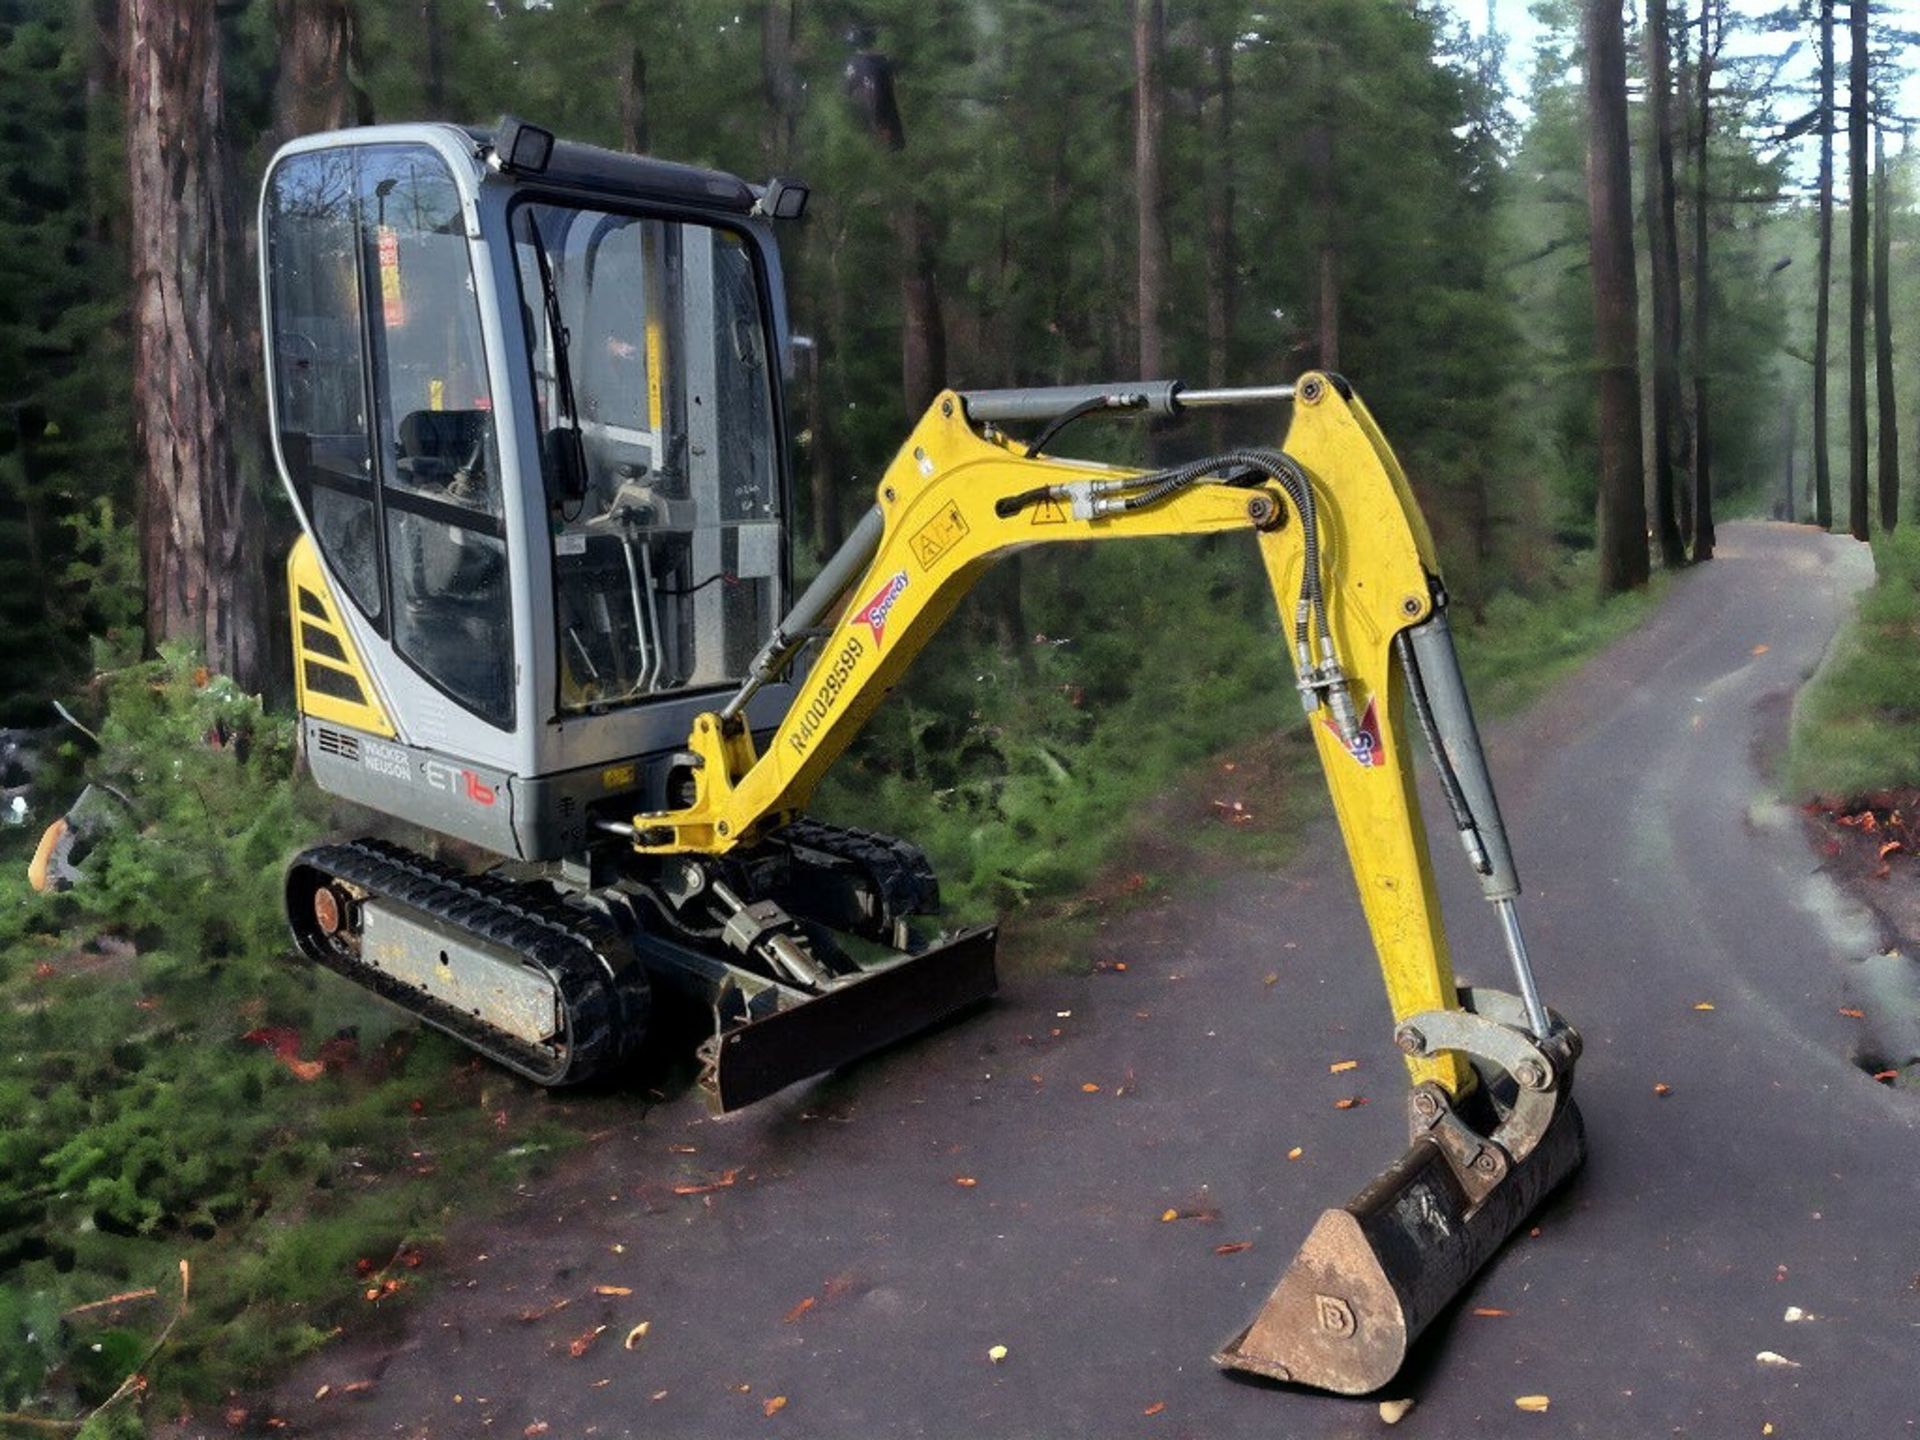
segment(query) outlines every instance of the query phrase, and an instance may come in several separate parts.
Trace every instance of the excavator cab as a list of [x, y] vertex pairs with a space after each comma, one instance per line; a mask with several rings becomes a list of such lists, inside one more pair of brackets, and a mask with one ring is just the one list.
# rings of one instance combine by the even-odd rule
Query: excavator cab
[[[786, 600], [788, 480], [781, 391], [788, 339], [779, 263], [762, 191], [726, 176], [515, 133], [515, 162], [485, 135], [442, 125], [399, 125], [296, 141], [277, 157], [265, 184], [261, 225], [274, 436], [312, 551], [297, 555], [316, 625], [296, 628], [299, 684], [317, 780], [338, 794], [412, 818], [425, 800], [439, 829], [509, 857], [548, 862], [584, 850], [596, 815], [625, 816], [665, 797], [666, 756], [684, 741], [703, 693], [738, 682]], [[315, 731], [325, 718], [385, 741], [383, 771]], [[755, 706], [755, 722], [770, 725], [791, 693], [777, 685]], [[422, 766], [448, 783], [408, 793]]]
[[[1579, 1036], [1539, 998], [1516, 916], [1520, 886], [1457, 665], [1436, 552], [1405, 476], [1369, 412], [1340, 376], [1205, 391], [1169, 379], [940, 394], [883, 472], [867, 512], [804, 590], [791, 596], [783, 373], [789, 343], [774, 229], [804, 209], [806, 191], [561, 141], [507, 119], [491, 132], [430, 123], [370, 128], [295, 140], [271, 162], [259, 220], [275, 457], [303, 528], [287, 565], [303, 743], [320, 787], [493, 856], [483, 870], [378, 839], [343, 840], [304, 851], [286, 872], [287, 915], [298, 950], [536, 1083], [559, 1086], [625, 1072], [657, 1041], [654, 1000], [671, 993], [697, 1016], [700, 1085], [726, 1111], [878, 1049], [982, 1001], [996, 989], [992, 927], [942, 931], [933, 868], [910, 841], [807, 817], [811, 795], [847, 745], [994, 559], [1033, 545], [1234, 534], [1258, 550], [1356, 880], [1411, 1080], [1409, 1151], [1348, 1205], [1326, 1213], [1254, 1322], [1215, 1357], [1227, 1368], [1352, 1393], [1383, 1385], [1420, 1332], [1585, 1154], [1570, 1090]], [[1455, 984], [1410, 763], [1417, 723], [1468, 860], [1499, 917], [1517, 994]], [[1068, 426], [1230, 405], [1285, 409], [1285, 441], [1143, 472], [1053, 454]]]

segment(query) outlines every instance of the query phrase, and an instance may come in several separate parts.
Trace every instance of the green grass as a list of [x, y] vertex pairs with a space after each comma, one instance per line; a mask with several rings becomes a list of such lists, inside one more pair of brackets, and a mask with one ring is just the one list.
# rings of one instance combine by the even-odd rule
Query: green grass
[[1856, 617], [1840, 636], [1826, 663], [1802, 692], [1795, 706], [1787, 778], [1793, 794], [1842, 800], [1896, 787], [1920, 785], [1920, 532], [1909, 527], [1873, 541], [1876, 581], [1860, 597]]
[[[416, 1276], [410, 1266], [387, 1267], [403, 1246], [431, 1246], [453, 1195], [470, 1193], [472, 1176], [512, 1164], [491, 1117], [519, 1087], [467, 1065], [447, 1041], [394, 1026], [384, 1006], [288, 961], [277, 895], [284, 860], [323, 823], [309, 787], [293, 783], [292, 723], [177, 656], [107, 676], [91, 697], [103, 749], [83, 756], [76, 739], [37, 793], [72, 794], [82, 771], [117, 788], [131, 804], [84, 862], [88, 883], [61, 895], [35, 895], [23, 879], [37, 825], [11, 833], [0, 857], [0, 1201], [0, 1410], [74, 1418], [106, 1399], [136, 1365], [175, 1308], [182, 1259], [192, 1268], [192, 1303], [148, 1374], [148, 1404], [212, 1403], [315, 1347], [350, 1314], [405, 1305]], [[295, 1033], [303, 1056], [345, 1032], [339, 1068], [305, 1082], [247, 1033], [275, 1026]], [[150, 1285], [160, 1296], [119, 1316], [64, 1316], [75, 1307]], [[520, 1146], [546, 1135], [517, 1100], [510, 1134]], [[389, 1276], [407, 1286], [371, 1305], [365, 1289]]]

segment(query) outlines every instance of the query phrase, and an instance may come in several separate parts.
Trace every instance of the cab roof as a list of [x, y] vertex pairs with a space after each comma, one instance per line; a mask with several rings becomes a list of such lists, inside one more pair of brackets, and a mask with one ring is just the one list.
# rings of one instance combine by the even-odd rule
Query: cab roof
[[[755, 187], [730, 173], [633, 154], [555, 137], [547, 164], [538, 174], [525, 177], [530, 181], [631, 199], [650, 200], [746, 215], [752, 210], [758, 193]], [[491, 146], [495, 132], [492, 128], [466, 127], [466, 132], [478, 145]]]

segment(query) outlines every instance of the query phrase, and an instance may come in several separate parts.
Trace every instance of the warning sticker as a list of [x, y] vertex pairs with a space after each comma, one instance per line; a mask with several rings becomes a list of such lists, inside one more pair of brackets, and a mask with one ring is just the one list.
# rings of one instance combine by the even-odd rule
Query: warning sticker
[[911, 548], [923, 571], [930, 570], [937, 560], [955, 544], [969, 533], [969, 527], [955, 504], [950, 501], [936, 517], [915, 534], [911, 542]]
[[[1357, 733], [1351, 742], [1344, 744], [1343, 748], [1362, 766], [1372, 768], [1384, 765], [1385, 760], [1375, 698], [1370, 698], [1363, 715]], [[1334, 723], [1331, 714], [1323, 709], [1319, 721], [1336, 740], [1340, 739], [1338, 728]]]
[[1058, 499], [1047, 497], [1034, 506], [1030, 523], [1035, 526], [1067, 523], [1069, 516], [1067, 509]]
[[387, 329], [402, 328], [406, 322], [406, 311], [401, 282], [399, 245], [397, 232], [393, 226], [380, 225], [377, 232], [377, 251], [384, 322]]

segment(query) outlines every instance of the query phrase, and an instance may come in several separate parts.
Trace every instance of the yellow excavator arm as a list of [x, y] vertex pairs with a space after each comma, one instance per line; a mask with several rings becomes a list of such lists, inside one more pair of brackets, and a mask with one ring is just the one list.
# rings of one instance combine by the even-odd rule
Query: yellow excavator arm
[[[700, 715], [693, 728], [694, 799], [685, 809], [635, 817], [638, 843], [649, 852], [723, 852], [804, 808], [816, 785], [986, 568], [1002, 555], [1037, 544], [1240, 532], [1256, 539], [1283, 624], [1293, 629], [1303, 587], [1309, 529], [1278, 479], [1203, 480], [1131, 509], [1115, 504], [1148, 478], [1144, 472], [1022, 454], [1023, 447], [995, 429], [978, 429], [962, 396], [948, 391], [933, 403], [887, 471], [853, 553], [870, 556], [855, 584], [828, 579], [847, 598], [790, 710], [760, 753], [746, 727], [724, 711]], [[1365, 407], [1323, 376], [1302, 379], [1285, 450], [1315, 495], [1318, 556], [1345, 696], [1321, 705], [1312, 691], [1313, 732], [1382, 968], [1395, 1021], [1454, 1003], [1454, 982], [1436, 897], [1407, 744], [1405, 682], [1394, 656], [1393, 637], [1431, 617], [1438, 569], [1430, 536], [1398, 465]], [[1443, 1055], [1410, 1060], [1416, 1081], [1436, 1080], [1457, 1093], [1470, 1083], [1458, 1056]], [[772, 674], [795, 635], [782, 635], [763, 653]]]
[[[1045, 456], [1039, 450], [1068, 421], [1102, 410], [1181, 410], [1177, 384], [941, 394], [885, 472], [872, 509], [775, 631], [726, 705], [697, 717], [689, 743], [690, 803], [632, 819], [632, 842], [643, 854], [722, 854], [798, 817], [825, 773], [989, 565], [1000, 556], [1038, 544], [1242, 532], [1258, 544], [1383, 975], [1399, 1046], [1411, 1071], [1410, 1151], [1346, 1206], [1325, 1213], [1254, 1323], [1215, 1357], [1225, 1367], [1357, 1394], [1388, 1380], [1414, 1338], [1542, 1198], [1582, 1161], [1585, 1143], [1569, 1093], [1579, 1037], [1539, 1002], [1514, 910], [1519, 884], [1454, 654], [1433, 542], [1401, 468], [1366, 408], [1337, 377], [1310, 373], [1292, 386], [1203, 395], [1294, 401], [1284, 449], [1246, 449], [1153, 473]], [[1411, 762], [1409, 719], [1424, 733], [1468, 856], [1500, 918], [1519, 994], [1463, 990], [1455, 984]], [[760, 750], [743, 718], [748, 699], [815, 638], [821, 642], [792, 707]], [[1021, 420], [1050, 422], [1038, 441], [1023, 447], [997, 426]]]

